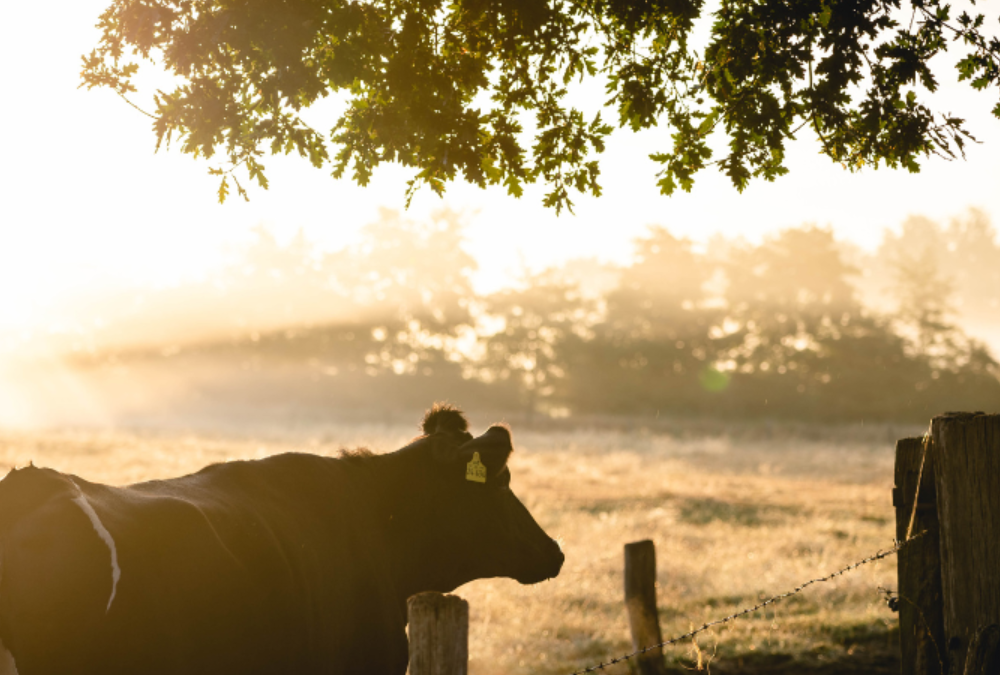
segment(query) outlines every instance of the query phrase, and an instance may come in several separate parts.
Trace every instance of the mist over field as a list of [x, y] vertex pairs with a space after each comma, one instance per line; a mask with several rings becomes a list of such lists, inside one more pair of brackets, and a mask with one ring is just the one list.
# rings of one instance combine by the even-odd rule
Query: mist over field
[[0, 420], [12, 425], [91, 424], [157, 425], [271, 423], [356, 419], [387, 421], [411, 417], [435, 400], [449, 400], [528, 423], [565, 419], [639, 418], [648, 422], [692, 415], [701, 418], [919, 422], [942, 410], [988, 407], [1000, 400], [996, 355], [1000, 344], [1000, 240], [985, 215], [971, 209], [944, 224], [914, 215], [871, 253], [835, 238], [829, 230], [808, 225], [776, 232], [759, 243], [716, 236], [699, 246], [657, 226], [635, 241], [632, 260], [619, 266], [583, 258], [541, 271], [524, 270], [507, 284], [490, 288], [477, 274], [477, 262], [464, 248], [465, 217], [445, 211], [423, 222], [386, 210], [347, 248], [326, 251], [302, 234], [283, 241], [262, 227], [213, 274], [163, 287], [119, 287], [53, 307], [49, 324], [4, 333], [0, 375]]

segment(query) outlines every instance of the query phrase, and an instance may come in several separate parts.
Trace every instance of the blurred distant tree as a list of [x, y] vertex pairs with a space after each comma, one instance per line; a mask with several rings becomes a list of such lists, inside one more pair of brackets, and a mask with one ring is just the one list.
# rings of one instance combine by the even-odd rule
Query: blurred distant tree
[[593, 258], [577, 258], [569, 260], [558, 268], [552, 271], [558, 278], [578, 288], [583, 297], [593, 300], [603, 299], [613, 289], [618, 285], [620, 277], [620, 270], [616, 265]]
[[[980, 90], [1000, 85], [1000, 39], [988, 31], [984, 14], [955, 11], [946, 0], [827, 0], [808, 2], [725, 0], [707, 6], [700, 0], [644, 0], [636, 3], [599, 0], [419, 0], [270, 0], [236, 3], [225, 0], [114, 0], [100, 18], [101, 41], [83, 63], [83, 83], [130, 94], [140, 60], [152, 59], [177, 79], [175, 89], [157, 94], [154, 127], [158, 145], [179, 138], [184, 152], [210, 159], [221, 152], [227, 164], [211, 171], [222, 178], [218, 197], [224, 201], [238, 166], [265, 188], [263, 153], [296, 153], [338, 177], [348, 172], [363, 186], [381, 162], [398, 162], [414, 170], [410, 191], [423, 184], [439, 193], [456, 177], [480, 186], [499, 184], [518, 197], [527, 183], [542, 182], [549, 188], [543, 203], [558, 210], [572, 205], [570, 191], [600, 195], [598, 156], [614, 126], [602, 121], [601, 110], [612, 107], [619, 127], [637, 130], [666, 125], [673, 143], [649, 156], [660, 165], [659, 188], [665, 194], [692, 187], [695, 173], [714, 164], [742, 191], [753, 176], [771, 180], [787, 172], [784, 146], [806, 127], [818, 137], [823, 154], [851, 170], [881, 164], [917, 171], [922, 157], [960, 155], [970, 135], [961, 118], [934, 110], [926, 100], [943, 73], [934, 58], [950, 49], [958, 51], [956, 76]], [[586, 111], [570, 106], [570, 83], [590, 78], [606, 88], [606, 102]], [[317, 117], [320, 132], [302, 118], [303, 110], [332, 94], [342, 94], [347, 106], [334, 120]], [[690, 42], [704, 30], [706, 45]]]
[[652, 227], [646, 236], [636, 239], [632, 264], [621, 269], [618, 285], [607, 293], [605, 319], [593, 327], [594, 338], [585, 344], [576, 345], [565, 393], [577, 408], [606, 410], [680, 408], [694, 401], [699, 381], [714, 360], [716, 346], [708, 334], [719, 309], [705, 306], [705, 286], [713, 272], [713, 267], [700, 255], [694, 252], [690, 241], [676, 238], [663, 227]]
[[489, 380], [517, 380], [523, 393], [524, 408], [530, 421], [536, 413], [551, 407], [550, 401], [557, 390], [557, 384], [566, 374], [569, 343], [585, 337], [593, 306], [580, 293], [578, 288], [551, 271], [528, 275], [519, 289], [503, 290], [484, 299], [485, 320], [496, 325], [494, 330], [487, 329], [483, 338], [485, 351], [477, 366], [479, 377]]
[[270, 230], [258, 225], [252, 231], [253, 239], [237, 251], [215, 280], [215, 284], [229, 305], [231, 314], [238, 314], [238, 322], [246, 333], [329, 319], [344, 308], [344, 298], [338, 297], [330, 286], [322, 252], [300, 230], [287, 242], [281, 243]]
[[[742, 399], [744, 413], [776, 411], [789, 415], [822, 416], [886, 418], [907, 411], [929, 413], [948, 407], [974, 406], [1000, 393], [996, 363], [985, 348], [952, 325], [948, 320], [948, 284], [934, 266], [932, 257], [914, 260], [899, 253], [896, 286], [901, 301], [897, 314], [885, 317], [863, 309], [848, 280], [858, 271], [845, 263], [829, 230], [812, 227], [786, 230], [759, 246], [733, 250], [727, 263], [727, 319], [740, 343], [719, 360], [734, 371], [733, 389]], [[916, 222], [912, 228], [916, 238], [933, 241], [934, 231]]]
[[330, 285], [323, 251], [300, 231], [285, 241], [263, 226], [252, 228], [250, 240], [230, 249], [221, 267], [202, 278], [191, 278], [155, 288], [125, 287], [106, 298], [97, 307], [85, 303], [64, 313], [69, 318], [99, 311], [103, 321], [92, 334], [94, 347], [101, 351], [136, 348], [141, 345], [155, 345], [166, 353], [174, 353], [184, 345], [211, 340], [238, 341], [257, 338], [270, 331], [285, 333], [307, 326], [339, 320], [352, 310], [350, 302]]
[[1000, 325], [1000, 242], [986, 215], [980, 211], [971, 208], [965, 216], [952, 219], [947, 227], [922, 216], [912, 216], [903, 223], [899, 232], [886, 231], [881, 245], [871, 263], [870, 275], [875, 278], [892, 304], [892, 310], [902, 309], [911, 321], [918, 319], [916, 313], [925, 312], [925, 321], [934, 322], [926, 312], [937, 313], [941, 318], [950, 313], [951, 319], [963, 325], [996, 330]]
[[377, 313], [391, 313], [403, 322], [417, 321], [423, 326], [436, 332], [450, 333], [460, 326], [470, 324], [469, 302], [473, 295], [470, 276], [478, 268], [475, 259], [463, 249], [464, 238], [462, 221], [456, 213], [446, 210], [439, 211], [426, 221], [405, 220], [397, 211], [381, 208], [379, 219], [362, 228], [360, 242], [334, 254], [327, 263], [333, 269], [333, 282], [357, 302]]
[[471, 337], [473, 326], [471, 305], [475, 297], [470, 280], [477, 263], [463, 248], [462, 225], [458, 215], [442, 210], [427, 222], [414, 222], [402, 218], [398, 212], [383, 209], [379, 219], [362, 230], [360, 243], [330, 255], [326, 262], [334, 287], [355, 303], [356, 314], [373, 341], [366, 359], [372, 370], [389, 369], [399, 374], [421, 370], [428, 374], [440, 362], [455, 359], [455, 342], [464, 335]]
[[941, 272], [937, 256], [933, 250], [928, 248], [918, 254], [900, 253], [894, 261], [893, 270], [896, 281], [895, 290], [899, 303], [896, 315], [900, 322], [911, 328], [916, 354], [937, 354], [954, 349], [952, 333], [956, 330], [949, 320], [954, 311], [949, 302], [954, 290], [953, 282]]
[[229, 276], [237, 277], [279, 280], [310, 275], [319, 271], [322, 254], [313, 243], [308, 240], [301, 229], [287, 242], [282, 244], [272, 231], [261, 225], [251, 228], [252, 240], [238, 250], [238, 255], [231, 260], [228, 272]]
[[807, 226], [802, 228], [789, 228], [769, 237], [759, 246], [735, 249], [727, 267], [728, 285], [726, 296], [732, 312], [751, 317], [759, 322], [768, 320], [764, 313], [770, 309], [786, 309], [796, 313], [829, 315], [851, 307], [857, 303], [848, 277], [856, 272], [842, 260], [830, 229]]
[[691, 323], [694, 309], [701, 307], [704, 299], [704, 286], [712, 271], [702, 258], [693, 252], [690, 241], [676, 238], [662, 227], [652, 227], [646, 237], [636, 239], [633, 263], [622, 271], [618, 286], [609, 292], [607, 298], [607, 325], [629, 339], [664, 340], [679, 339], [680, 332], [685, 332], [684, 324]]
[[[284, 242], [262, 228], [247, 245], [234, 251], [228, 266], [215, 276], [145, 293], [141, 303], [117, 296], [106, 331], [118, 340], [80, 357], [92, 363], [118, 364], [150, 357], [171, 369], [191, 367], [208, 392], [228, 391], [234, 399], [328, 412], [331, 406], [390, 419], [400, 407], [421, 408], [429, 398], [480, 402], [491, 409], [549, 414], [703, 415], [729, 418], [778, 417], [818, 420], [924, 419], [944, 409], [982, 409], [1000, 399], [1000, 366], [987, 350], [954, 325], [948, 277], [940, 270], [962, 251], [992, 257], [992, 229], [969, 218], [945, 230], [909, 225], [898, 249], [893, 313], [876, 313], [862, 307], [847, 282], [853, 274], [829, 231], [810, 227], [784, 231], [754, 246], [742, 240], [712, 242], [705, 254], [659, 227], [637, 240], [632, 263], [614, 270], [592, 261], [525, 277], [520, 285], [488, 296], [475, 296], [470, 280], [475, 263], [462, 247], [460, 218], [446, 212], [427, 222], [411, 222], [388, 210], [347, 249], [325, 254], [300, 235]], [[909, 246], [918, 241], [938, 242], [941, 233], [945, 243], [932, 250]], [[578, 278], [603, 276], [584, 294]]]
[[[620, 284], [607, 294], [605, 319], [592, 327], [592, 339], [565, 342], [561, 348], [566, 374], [557, 384], [555, 397], [577, 412], [595, 412], [797, 417], [807, 419], [887, 419], [931, 414], [943, 408], [968, 406], [1000, 394], [996, 367], [989, 355], [957, 331], [949, 345], [961, 347], [946, 365], [899, 332], [902, 320], [870, 312], [860, 305], [850, 281], [856, 270], [844, 261], [830, 230], [806, 227], [786, 230], [757, 245], [739, 241], [714, 241], [708, 255], [694, 252], [689, 243], [658, 227], [637, 242], [634, 263], [620, 271]], [[930, 289], [939, 288], [932, 279], [927, 279]]]
[[972, 323], [991, 324], [1000, 327], [1000, 241], [986, 214], [976, 209], [970, 209], [965, 218], [953, 218], [947, 230], [948, 242], [946, 248], [951, 264], [949, 272], [954, 279], [958, 311]]
[[982, 344], [968, 336], [954, 321], [956, 313], [952, 303], [954, 295], [954, 282], [941, 271], [940, 261], [948, 258], [940, 256], [932, 249], [928, 248], [918, 254], [899, 253], [893, 262], [896, 283], [893, 289], [898, 300], [898, 309], [894, 318], [899, 325], [898, 332], [909, 340], [911, 351], [915, 357], [925, 359], [930, 366], [932, 378], [938, 379], [944, 371], [957, 374], [995, 372], [998, 364]]
[[919, 215], [911, 215], [902, 223], [898, 233], [888, 229], [883, 232], [883, 239], [879, 251], [880, 255], [891, 267], [902, 257], [917, 257], [927, 252], [943, 257], [948, 252], [948, 241], [944, 229], [936, 222], [929, 218]]
[[836, 367], [825, 358], [825, 343], [839, 339], [861, 315], [861, 307], [847, 278], [856, 271], [843, 262], [831, 232], [826, 229], [808, 227], [785, 230], [767, 239], [759, 246], [746, 246], [732, 250], [726, 265], [727, 332], [740, 341], [720, 357], [728, 368], [744, 374], [759, 373], [761, 378], [783, 376], [780, 381], [792, 385], [800, 394], [830, 381], [830, 367]]

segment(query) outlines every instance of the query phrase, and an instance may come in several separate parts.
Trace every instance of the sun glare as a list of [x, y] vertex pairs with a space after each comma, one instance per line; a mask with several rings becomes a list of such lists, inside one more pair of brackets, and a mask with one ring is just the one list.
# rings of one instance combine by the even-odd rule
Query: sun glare
[[56, 358], [33, 360], [29, 363], [7, 357], [0, 357], [0, 427], [11, 428], [30, 428], [64, 426], [106, 427], [114, 422], [104, 407], [100, 397], [79, 374]]

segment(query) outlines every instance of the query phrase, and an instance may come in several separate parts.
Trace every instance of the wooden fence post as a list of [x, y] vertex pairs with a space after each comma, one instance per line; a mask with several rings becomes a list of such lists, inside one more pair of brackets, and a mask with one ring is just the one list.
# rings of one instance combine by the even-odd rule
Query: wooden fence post
[[409, 635], [409, 675], [467, 675], [468, 663], [468, 637], [469, 607], [467, 602], [458, 596], [431, 592], [425, 592], [410, 597], [407, 602]]
[[[895, 463], [895, 486], [893, 490], [893, 502], [896, 512], [896, 540], [905, 541], [913, 517], [913, 534], [926, 533], [901, 549], [897, 557], [901, 662], [901, 673], [920, 675], [944, 675], [944, 664], [947, 654], [945, 648], [942, 606], [939, 529], [935, 499], [934, 464], [929, 447], [925, 458], [924, 438], [908, 438], [897, 441]], [[913, 500], [917, 495], [917, 507], [914, 515]], [[917, 480], [921, 482], [917, 492]]]
[[997, 675], [1000, 671], [1000, 626], [992, 623], [974, 635], [969, 647], [965, 666], [964, 675]]
[[945, 637], [949, 654], [950, 674], [967, 673], [967, 660], [977, 658], [970, 645], [980, 649], [982, 632], [994, 624], [1000, 624], [1000, 415], [987, 415], [980, 413], [950, 413], [934, 418], [931, 425], [933, 455], [939, 524]]
[[[656, 556], [654, 543], [650, 539], [625, 545], [625, 602], [631, 628], [633, 650], [638, 650], [663, 642], [658, 616], [656, 598]], [[665, 675], [666, 671], [663, 657], [662, 648], [658, 647], [636, 657], [632, 662], [634, 671], [640, 675]]]

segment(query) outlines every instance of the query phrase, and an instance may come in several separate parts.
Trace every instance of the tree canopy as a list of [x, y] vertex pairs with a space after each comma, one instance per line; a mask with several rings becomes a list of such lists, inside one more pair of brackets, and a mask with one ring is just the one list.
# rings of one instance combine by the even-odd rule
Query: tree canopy
[[[219, 198], [225, 200], [232, 181], [244, 199], [241, 171], [266, 189], [264, 153], [297, 153], [314, 165], [366, 185], [380, 162], [397, 162], [414, 170], [407, 195], [425, 184], [439, 194], [456, 178], [479, 186], [500, 185], [516, 197], [532, 182], [546, 185], [545, 206], [572, 209], [572, 193], [601, 194], [599, 156], [615, 127], [637, 130], [663, 126], [669, 136], [649, 156], [659, 164], [658, 187], [665, 194], [691, 189], [696, 173], [714, 165], [741, 191], [755, 177], [771, 180], [787, 172], [785, 146], [805, 128], [818, 137], [824, 154], [852, 171], [882, 164], [915, 172], [927, 156], [959, 157], [972, 137], [962, 118], [938, 109], [932, 99], [945, 67], [933, 59], [950, 49], [958, 51], [956, 76], [978, 90], [1000, 86], [1000, 41], [981, 12], [959, 11], [943, 0], [722, 0], [711, 6], [698, 0], [115, 0], [100, 18], [100, 44], [83, 59], [83, 85], [110, 87], [124, 97], [135, 91], [134, 78], [143, 59], [158, 63], [177, 79], [174, 89], [156, 93], [153, 125], [158, 147], [175, 139], [193, 156], [224, 159], [210, 171], [220, 177]], [[346, 106], [318, 130], [303, 119], [303, 111], [331, 94], [343, 98]], [[604, 99], [583, 107], [573, 95], [573, 84], [588, 81], [605, 86]]]

